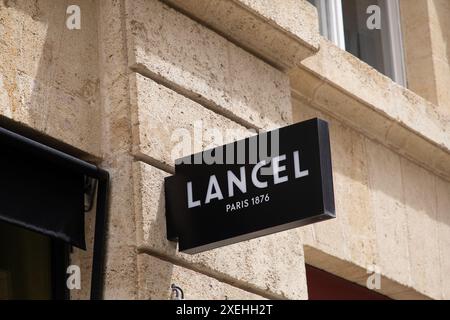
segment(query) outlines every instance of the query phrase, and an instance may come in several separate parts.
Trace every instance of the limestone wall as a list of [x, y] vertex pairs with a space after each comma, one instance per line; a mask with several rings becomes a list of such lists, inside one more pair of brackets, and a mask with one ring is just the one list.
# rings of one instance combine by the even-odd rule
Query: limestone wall
[[345, 126], [334, 118], [306, 105], [300, 101], [294, 100], [294, 120], [299, 121], [313, 117], [318, 117], [329, 120], [332, 152], [337, 219], [304, 228], [305, 257], [307, 262], [352, 281], [365, 285], [367, 278], [367, 269], [371, 266], [377, 266], [382, 274], [381, 292], [397, 299], [415, 299], [429, 297], [437, 299], [448, 299], [449, 250], [447, 245], [450, 240], [450, 182], [438, 176], [351, 128]]
[[450, 110], [450, 92], [449, 88], [450, 78], [450, 47], [449, 43], [450, 35], [450, 3], [445, 0], [400, 0], [401, 17], [401, 21], [403, 32], [408, 88], [422, 96], [433, 103], [445, 109]]
[[[104, 100], [115, 102], [102, 106], [107, 110], [114, 107], [114, 112], [105, 111], [108, 116], [103, 121], [109, 135], [104, 135], [105, 161], [113, 176], [113, 204], [111, 208], [108, 249], [106, 298], [139, 298], [152, 299], [167, 297], [171, 284], [184, 285], [187, 296], [225, 298], [257, 297], [303, 299], [307, 297], [302, 244], [299, 230], [259, 239], [198, 255], [192, 256], [177, 253], [176, 244], [166, 241], [165, 231], [163, 178], [173, 172], [173, 132], [182, 128], [193, 134], [194, 122], [200, 121], [205, 130], [232, 130], [236, 135], [233, 139], [245, 137], [253, 133], [251, 129], [276, 127], [292, 122], [289, 80], [288, 76], [195, 21], [157, 0], [104, 3], [100, 5], [100, 21], [104, 56], [108, 57], [101, 66]], [[193, 142], [202, 149], [212, 144], [206, 139]], [[198, 273], [198, 283], [189, 283], [188, 279]], [[159, 273], [160, 278], [151, 271], [156, 266]], [[210, 287], [211, 294], [203, 292], [205, 286]], [[127, 98], [119, 101], [119, 96]]]
[[19, 1], [8, 0], [0, 2], [0, 121], [9, 125], [20, 125], [33, 129], [37, 133], [46, 135], [78, 149], [94, 158], [100, 158], [99, 131], [98, 124], [102, 116], [99, 107], [98, 50], [96, 14], [96, 6], [94, 0], [82, 0], [73, 2], [79, 5], [83, 13], [83, 26], [81, 30], [74, 31], [68, 30], [65, 26], [67, 7], [64, 2], [47, 0], [31, 1]]
[[[168, 242], [165, 237], [163, 178], [173, 171], [173, 160], [170, 154], [174, 144], [171, 133], [175, 130], [186, 129], [193, 133], [193, 123], [200, 120], [206, 129], [220, 130], [235, 129], [242, 138], [252, 134], [246, 128], [275, 127], [292, 122], [289, 78], [284, 74], [191, 19], [157, 1], [125, 1], [127, 17], [128, 53], [129, 66], [135, 73], [130, 75], [130, 95], [132, 114], [133, 153], [142, 161], [134, 163], [135, 209], [137, 222], [138, 248], [140, 255], [158, 256], [246, 290], [267, 297], [306, 298], [303, 251], [298, 230], [231, 246], [195, 256], [184, 255], [176, 253], [176, 245]], [[152, 297], [147, 287], [139, 285], [139, 296]], [[206, 140], [201, 148], [207, 147]], [[200, 290], [194, 286], [191, 290]], [[140, 279], [146, 278], [140, 274]]]

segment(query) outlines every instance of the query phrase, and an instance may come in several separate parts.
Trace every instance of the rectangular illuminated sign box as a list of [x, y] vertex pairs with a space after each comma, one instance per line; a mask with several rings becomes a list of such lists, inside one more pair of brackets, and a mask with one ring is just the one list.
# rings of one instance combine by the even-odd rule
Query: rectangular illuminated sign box
[[335, 218], [335, 210], [329, 133], [328, 124], [321, 119], [312, 119], [189, 156], [176, 161], [175, 174], [165, 179], [167, 238], [172, 241], [179, 241], [179, 251], [194, 254], [243, 241], [330, 219]]

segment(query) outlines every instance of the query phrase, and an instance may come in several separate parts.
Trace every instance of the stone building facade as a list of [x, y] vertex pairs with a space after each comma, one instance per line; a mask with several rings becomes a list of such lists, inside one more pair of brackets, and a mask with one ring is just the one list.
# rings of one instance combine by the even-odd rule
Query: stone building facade
[[[396, 299], [416, 298], [450, 299], [450, 3], [446, 0], [399, 0], [408, 90], [320, 35], [317, 9], [306, 0], [98, 0], [74, 0], [81, 10], [81, 30], [71, 30], [66, 27], [68, 2], [48, 0], [2, 0], [0, 6], [0, 125], [9, 129], [23, 131], [45, 143], [96, 164], [111, 172], [111, 186], [104, 292], [104, 299], [170, 299], [172, 283], [182, 287], [187, 299], [308, 299], [305, 263], [352, 282], [365, 286], [368, 266], [376, 266], [381, 272], [381, 294]], [[330, 128], [337, 219], [193, 255], [178, 253], [176, 244], [166, 240], [163, 179], [174, 172], [174, 131], [184, 129], [193, 134], [192, 152], [249, 136], [257, 129], [271, 129], [315, 117], [328, 121]], [[71, 263], [81, 265], [83, 289], [72, 291], [72, 299], [88, 298], [92, 245], [91, 240], [86, 252], [74, 250]], [[197, 121], [202, 124], [202, 132], [234, 130], [239, 136], [228, 136], [220, 143], [195, 133]], [[92, 240], [94, 213], [88, 216], [87, 238]]]

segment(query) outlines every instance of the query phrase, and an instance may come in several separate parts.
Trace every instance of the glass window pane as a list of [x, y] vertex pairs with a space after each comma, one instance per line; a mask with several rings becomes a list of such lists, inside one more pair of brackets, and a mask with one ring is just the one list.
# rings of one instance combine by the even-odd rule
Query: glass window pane
[[51, 259], [51, 242], [50, 238], [25, 229], [2, 222], [0, 222], [0, 300], [15, 299], [52, 299]]
[[[391, 32], [388, 19], [386, 0], [342, 0], [342, 8], [343, 12], [345, 40], [346, 50], [356, 56], [382, 73], [393, 78], [392, 61], [392, 49], [390, 43]], [[367, 22], [372, 13], [367, 13], [367, 8], [372, 5], [376, 5], [380, 10], [380, 25], [381, 29], [368, 29]]]
[[[369, 16], [366, 11], [370, 5], [376, 5], [380, 6], [380, 1], [372, 0], [343, 0], [342, 2], [344, 22], [344, 27], [346, 50], [372, 66], [379, 71], [386, 74], [386, 63], [383, 48], [382, 32], [388, 32], [388, 30], [379, 29], [369, 29], [367, 26], [367, 20]], [[383, 13], [380, 17], [383, 18]]]

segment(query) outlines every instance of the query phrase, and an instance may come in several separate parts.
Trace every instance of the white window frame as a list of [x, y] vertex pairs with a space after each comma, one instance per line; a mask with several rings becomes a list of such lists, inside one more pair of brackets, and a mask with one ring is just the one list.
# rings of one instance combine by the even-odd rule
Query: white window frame
[[[386, 7], [384, 11], [387, 15], [388, 32], [382, 34], [382, 39], [384, 51], [385, 57], [391, 58], [385, 60], [390, 61], [390, 65], [388, 66], [389, 74], [394, 81], [405, 87], [407, 86], [405, 62], [404, 61], [404, 54], [402, 33], [400, 17], [400, 11], [399, 0], [386, 0]], [[390, 50], [386, 49], [390, 47]]]
[[319, 25], [321, 34], [342, 49], [345, 50], [345, 41], [344, 30], [343, 17], [342, 4], [341, 0], [312, 0], [317, 8], [319, 17], [320, 25]]
[[[382, 38], [383, 54], [387, 65], [386, 67], [388, 75], [396, 82], [401, 85], [406, 87], [406, 74], [404, 62], [404, 55], [402, 34], [400, 20], [399, 0], [386, 0], [386, 7], [381, 9], [388, 16], [381, 19], [387, 18], [387, 22], [388, 32], [382, 32]], [[320, 28], [321, 34], [343, 50], [345, 50], [345, 40], [342, 4], [341, 0], [312, 0], [316, 7], [320, 18]]]

